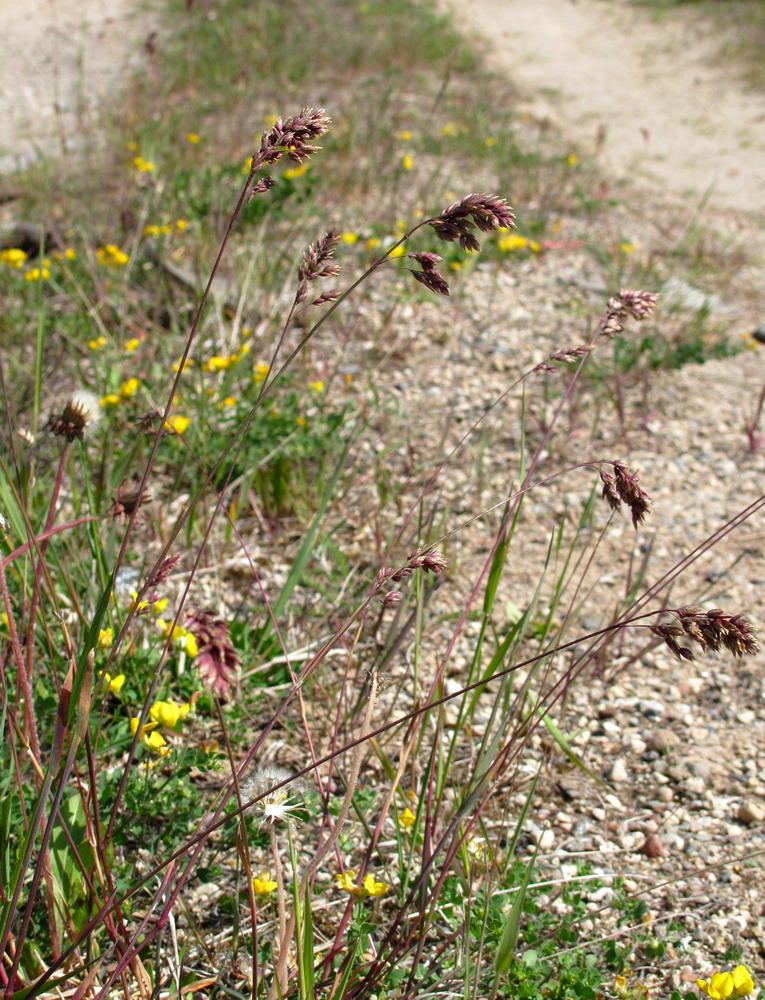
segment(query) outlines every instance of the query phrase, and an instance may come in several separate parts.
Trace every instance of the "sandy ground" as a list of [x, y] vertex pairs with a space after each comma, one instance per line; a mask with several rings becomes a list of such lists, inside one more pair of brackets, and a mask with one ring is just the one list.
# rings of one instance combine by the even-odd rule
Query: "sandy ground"
[[128, 67], [137, 63], [146, 53], [145, 44], [156, 20], [145, 5], [140, 6], [132, 0], [0, 0], [0, 172], [22, 166], [42, 151], [51, 156], [84, 144], [92, 133], [94, 108], [120, 81]]
[[646, 9], [620, 0], [440, 0], [443, 7], [455, 11], [462, 26], [482, 34], [489, 63], [508, 74], [524, 93], [524, 107], [555, 122], [586, 150], [597, 148], [599, 161], [608, 172], [654, 192], [658, 200], [681, 201], [695, 208], [706, 199], [710, 211], [724, 211], [765, 245], [762, 232], [765, 215], [765, 95], [747, 91], [736, 75], [736, 68], [717, 60], [720, 39], [690, 6], [672, 8], [672, 15], [655, 21]]

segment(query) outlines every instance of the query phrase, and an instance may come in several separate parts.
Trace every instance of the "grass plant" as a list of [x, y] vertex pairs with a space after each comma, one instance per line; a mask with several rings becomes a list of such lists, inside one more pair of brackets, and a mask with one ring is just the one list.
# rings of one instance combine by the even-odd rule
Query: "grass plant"
[[[480, 251], [490, 263], [540, 248], [546, 226], [501, 196], [474, 191], [447, 198], [452, 139], [465, 145], [460, 155], [490, 155], [488, 124], [452, 120], [433, 126], [454, 75], [474, 69], [428, 6], [337, 4], [338, 23], [320, 17], [327, 5], [203, 5], [192, 59], [188, 36], [161, 116], [137, 112], [124, 226], [94, 241], [62, 235], [36, 258], [7, 254], [3, 266], [12, 349], [1, 356], [2, 801], [0, 808], [0, 984], [6, 997], [204, 996], [365, 998], [443, 996], [590, 998], [616, 982], [623, 996], [642, 994], [627, 972], [633, 948], [661, 949], [634, 929], [641, 915], [613, 876], [594, 875], [584, 864], [557, 881], [542, 870], [542, 841], [526, 831], [537, 807], [537, 784], [553, 757], [588, 772], [568, 729], [566, 699], [619, 645], [630, 652], [659, 644], [679, 659], [722, 652], [740, 658], [757, 650], [753, 626], [740, 611], [695, 607], [668, 596], [704, 553], [758, 512], [764, 496], [644, 585], [638, 573], [626, 598], [596, 629], [577, 627], [616, 519], [629, 516], [636, 531], [650, 514], [650, 497], [622, 459], [593, 452], [552, 469], [546, 459], [595, 357], [651, 319], [657, 295], [640, 289], [606, 296], [597, 323], [542, 361], [519, 359], [506, 390], [415, 462], [389, 440], [386, 407], [372, 369], [360, 370], [352, 327], [373, 310], [383, 332], [369, 353], [392, 369], [384, 341], [398, 307], [445, 299]], [[417, 144], [404, 126], [406, 102], [393, 84], [384, 95], [396, 112], [378, 117], [374, 145], [387, 165], [382, 173], [359, 147], [352, 109], [334, 136], [326, 111], [310, 108], [269, 121], [253, 142], [253, 98], [228, 106], [240, 59], [212, 59], [215, 48], [259, 38], [252, 60], [259, 86], [321, 92], [309, 55], [358, 20], [416, 15], [418, 32], [378, 36], [372, 62], [411, 71], [422, 56], [445, 70]], [[508, 400], [553, 391], [544, 424], [521, 431], [506, 479], [491, 503], [458, 518], [444, 489], [465, 452], [482, 434], [491, 447], [491, 418]], [[587, 483], [576, 518], [541, 524], [526, 509], [542, 491], [561, 480]], [[590, 941], [577, 927], [587, 909], [587, 889], [614, 883], [620, 933]], [[544, 537], [544, 552], [532, 589], [508, 602], [508, 571], [526, 533]], [[561, 199], [572, 163], [535, 161], [533, 185]], [[192, 139], [231, 109], [234, 137], [217, 158]], [[342, 45], [350, 91], [370, 52]], [[736, 971], [724, 996], [742, 996], [751, 979]], [[358, 196], [367, 192], [380, 215], [361, 220]], [[482, 534], [478, 551], [462, 554], [468, 528]], [[277, 67], [262, 38], [291, 52]], [[178, 95], [196, 93], [194, 122]], [[354, 224], [339, 225], [346, 197]]]

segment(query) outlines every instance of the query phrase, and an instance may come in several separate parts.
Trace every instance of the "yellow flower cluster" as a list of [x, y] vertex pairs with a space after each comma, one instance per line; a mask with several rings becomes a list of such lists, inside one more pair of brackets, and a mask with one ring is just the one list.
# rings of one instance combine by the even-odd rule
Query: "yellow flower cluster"
[[113, 406], [130, 399], [136, 392], [140, 386], [140, 381], [137, 377], [132, 377], [121, 384], [117, 392], [108, 393], [100, 399], [101, 406]]
[[121, 267], [127, 264], [130, 256], [123, 251], [115, 244], [108, 244], [97, 249], [97, 263], [101, 266]]
[[[169, 755], [172, 751], [171, 747], [160, 733], [154, 731], [158, 723], [153, 721], [145, 723], [141, 728], [140, 735], [140, 741], [149, 748], [156, 751], [163, 757]], [[139, 722], [139, 717], [132, 717], [130, 720], [130, 727], [133, 734], [138, 730]]]
[[258, 875], [252, 877], [252, 887], [256, 895], [267, 895], [274, 891], [277, 887], [277, 883], [271, 879], [269, 870], [265, 869], [260, 871]]
[[152, 161], [147, 160], [138, 154], [133, 160], [133, 164], [139, 172], [150, 172], [154, 170], [154, 165]]
[[713, 1000], [737, 1000], [752, 993], [754, 989], [754, 983], [751, 975], [746, 967], [738, 964], [732, 971], [728, 972], [719, 971], [713, 974], [709, 981], [697, 978], [696, 983], [699, 989]]
[[176, 232], [181, 232], [188, 228], [189, 223], [186, 219], [180, 218], [175, 223], [161, 224], [163, 225], [153, 224], [149, 224], [145, 225], [142, 232], [146, 236], [152, 236], [167, 235]]
[[304, 162], [297, 166], [289, 168], [284, 171], [284, 177], [288, 179], [294, 179], [307, 173], [310, 168], [310, 164], [304, 161]]
[[47, 280], [50, 276], [50, 271], [49, 267], [50, 263], [50, 258], [44, 258], [41, 265], [29, 269], [25, 272], [24, 276], [27, 281], [34, 281]]
[[189, 417], [179, 414], [174, 414], [169, 416], [164, 425], [166, 429], [178, 434], [181, 435], [185, 432], [191, 422]]
[[165, 636], [171, 636], [172, 640], [176, 647], [184, 651], [189, 658], [193, 658], [197, 655], [198, 649], [197, 640], [193, 634], [182, 626], [177, 624], [174, 626], [170, 623], [160, 618], [157, 622], [158, 627], [164, 632]]
[[204, 370], [210, 372], [217, 372], [226, 370], [241, 360], [250, 350], [250, 345], [246, 343], [241, 346], [239, 351], [226, 356], [216, 355], [211, 356], [203, 365]]
[[500, 250], [504, 252], [510, 252], [521, 249], [529, 249], [537, 253], [541, 249], [541, 245], [536, 241], [530, 240], [516, 233], [507, 233], [498, 240], [497, 245]]
[[108, 672], [104, 672], [104, 679], [110, 692], [115, 695], [119, 694], [120, 691], [124, 684], [126, 679], [124, 674], [119, 674], [113, 677]]
[[359, 898], [378, 897], [388, 891], [388, 885], [382, 882], [377, 882], [371, 872], [365, 875], [363, 881], [363, 885], [359, 886], [354, 880], [356, 874], [354, 870], [348, 869], [343, 873], [337, 873], [335, 877], [340, 888], [351, 893]]
[[190, 703], [179, 704], [171, 701], [164, 701], [158, 700], [150, 707], [149, 714], [151, 720], [155, 723], [159, 724], [168, 728], [175, 729], [180, 722], [188, 715], [192, 707]]
[[0, 251], [0, 261], [9, 265], [15, 268], [21, 268], [28, 257], [27, 253], [19, 248], [8, 248]]
[[91, 351], [96, 351], [102, 349], [107, 343], [107, 337], [101, 335], [96, 338], [88, 340], [87, 345]]

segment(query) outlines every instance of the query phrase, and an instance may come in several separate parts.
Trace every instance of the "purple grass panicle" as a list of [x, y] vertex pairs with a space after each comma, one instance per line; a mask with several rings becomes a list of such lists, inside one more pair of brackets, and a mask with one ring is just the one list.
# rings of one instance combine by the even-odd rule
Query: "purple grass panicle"
[[[327, 263], [333, 256], [340, 239], [339, 233], [331, 229], [326, 235], [310, 245], [304, 253], [298, 272], [299, 285], [296, 297], [296, 302], [303, 302], [307, 296], [309, 283], [324, 277], [335, 276], [340, 273], [340, 265], [336, 263]], [[326, 301], [332, 301], [338, 297], [338, 292], [325, 292], [311, 304], [319, 305]]]
[[164, 558], [150, 575], [148, 581], [148, 588], [153, 589], [165, 583], [175, 568], [180, 558], [179, 553], [171, 556]]
[[618, 295], [611, 297], [608, 301], [606, 311], [600, 325], [600, 333], [606, 337], [612, 337], [623, 331], [623, 321], [630, 317], [638, 321], [646, 319], [653, 313], [659, 298], [658, 294], [641, 290], [631, 291], [622, 289]]
[[[285, 155], [294, 162], [299, 164], [321, 148], [312, 144], [312, 140], [318, 138], [328, 130], [331, 120], [323, 109], [304, 108], [299, 114], [285, 119], [277, 118], [272, 127], [262, 135], [259, 147], [253, 155], [250, 168], [253, 173], [265, 166], [273, 166]], [[257, 194], [265, 193], [276, 184], [269, 174], [256, 181], [250, 193], [250, 200]]]
[[463, 250], [478, 251], [481, 247], [471, 230], [477, 229], [484, 233], [504, 227], [509, 228], [515, 227], [515, 217], [505, 199], [482, 193], [475, 193], [469, 195], [446, 209], [435, 219], [430, 222], [438, 238], [448, 242], [458, 241]]
[[449, 285], [437, 269], [436, 265], [442, 259], [438, 254], [428, 252], [407, 253], [408, 258], [413, 260], [421, 265], [422, 271], [410, 270], [414, 278], [430, 290], [445, 295], [449, 296]]
[[684, 637], [694, 641], [704, 649], [716, 652], [724, 648], [738, 658], [758, 653], [759, 645], [755, 637], [756, 629], [743, 614], [731, 615], [717, 609], [707, 611], [695, 606], [688, 606], [672, 612], [676, 618], [675, 622], [651, 627], [651, 631], [662, 639], [676, 657], [688, 660], [695, 659], [689, 647], [680, 645], [678, 638]]
[[549, 360], [570, 363], [576, 362], [582, 357], [590, 353], [593, 349], [591, 345], [581, 346], [568, 348], [555, 352], [549, 356]]
[[651, 499], [639, 484], [637, 473], [633, 473], [623, 462], [616, 460], [613, 464], [614, 471], [613, 475], [603, 470], [599, 471], [603, 487], [602, 496], [615, 512], [620, 511], [622, 502], [630, 508], [633, 525], [636, 529], [643, 521], [653, 505]]
[[201, 681], [212, 690], [214, 694], [223, 699], [229, 698], [233, 694], [238, 675], [239, 657], [231, 642], [228, 624], [209, 609], [193, 609], [186, 617], [185, 626], [194, 636], [197, 642], [198, 651], [194, 662], [198, 670]]

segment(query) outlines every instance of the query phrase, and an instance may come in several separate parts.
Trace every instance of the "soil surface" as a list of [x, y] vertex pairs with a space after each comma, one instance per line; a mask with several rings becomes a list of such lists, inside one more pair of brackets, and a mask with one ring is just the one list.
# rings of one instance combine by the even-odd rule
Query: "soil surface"
[[112, 88], [117, 88], [129, 67], [134, 66], [147, 54], [145, 46], [157, 19], [145, 4], [139, 5], [131, 0], [24, 0], [0, 0], [0, 21], [3, 38], [0, 65], [0, 173], [26, 166], [42, 152], [48, 157], [84, 147], [93, 133], [93, 111]]
[[558, 124], [580, 148], [595, 150], [606, 171], [652, 191], [661, 203], [668, 196], [695, 210], [705, 203], [705, 212], [727, 212], [764, 251], [763, 223], [765, 219], [765, 94], [745, 89], [736, 68], [720, 60], [720, 30], [698, 16], [692, 5], [678, 5], [660, 18], [652, 18], [648, 9], [623, 0], [444, 0], [442, 5], [454, 11], [460, 23], [481, 35], [487, 58], [494, 67], [506, 71], [525, 93], [524, 107]]

